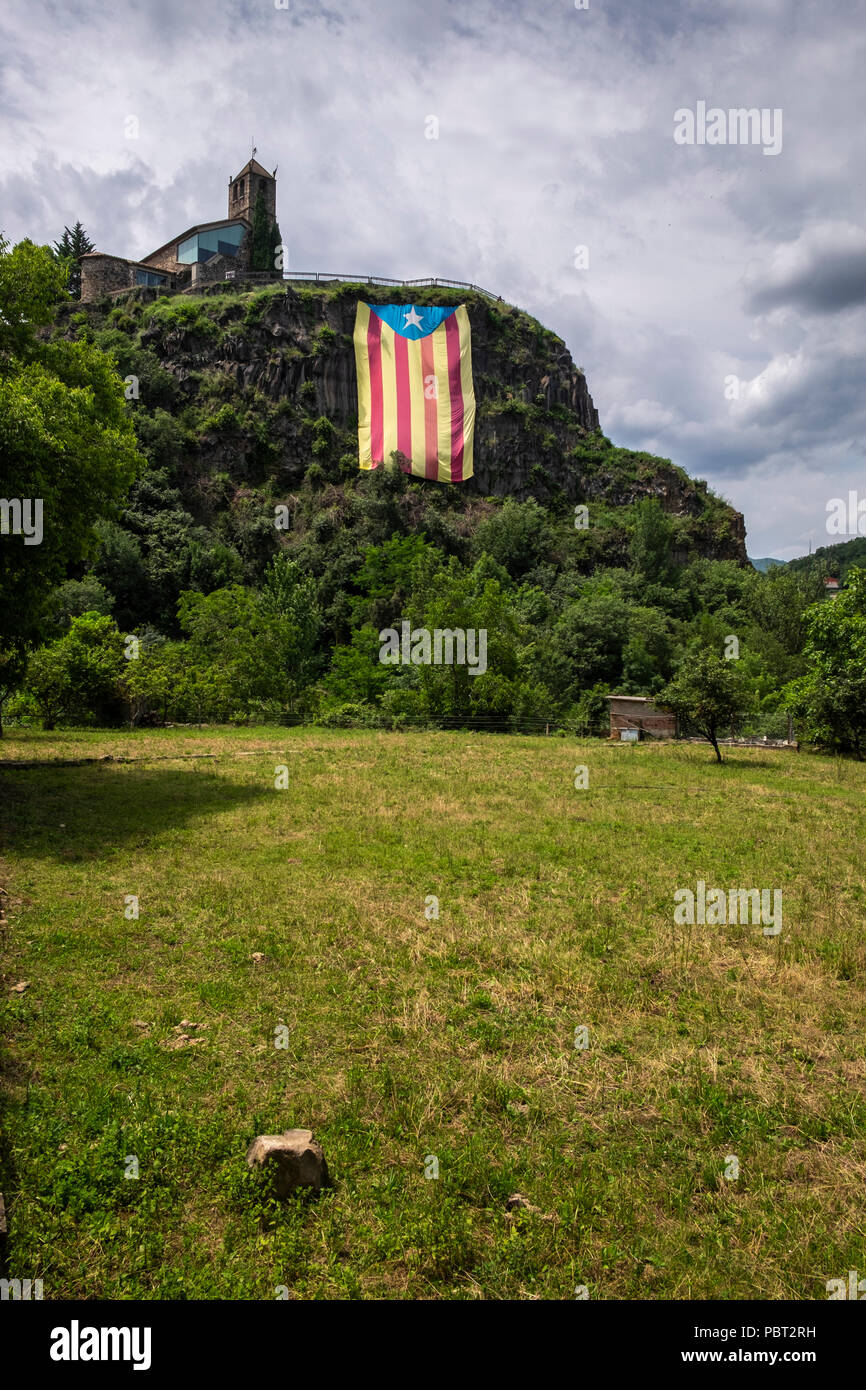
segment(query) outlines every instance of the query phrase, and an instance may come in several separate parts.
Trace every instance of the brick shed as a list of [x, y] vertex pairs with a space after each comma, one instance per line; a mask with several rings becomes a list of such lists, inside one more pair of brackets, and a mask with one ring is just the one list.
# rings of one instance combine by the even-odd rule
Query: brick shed
[[677, 723], [675, 715], [657, 709], [649, 698], [637, 696], [607, 696], [610, 713], [610, 738], [621, 739], [623, 730], [637, 730], [638, 739], [646, 737], [661, 739], [675, 738], [677, 733]]

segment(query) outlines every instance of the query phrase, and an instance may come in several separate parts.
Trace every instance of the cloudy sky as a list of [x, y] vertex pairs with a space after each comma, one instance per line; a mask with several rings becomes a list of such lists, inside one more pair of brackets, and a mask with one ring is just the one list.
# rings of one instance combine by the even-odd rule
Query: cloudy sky
[[[292, 268], [408, 277], [436, 275], [473, 281], [531, 312], [563, 337], [586, 375], [606, 433], [617, 443], [670, 457], [744, 511], [750, 555], [789, 558], [828, 542], [827, 503], [854, 490], [866, 498], [864, 142], [862, 135], [866, 32], [860, 0], [591, 0], [579, 10], [573, 0], [345, 0], [330, 6], [303, 0], [4, 1], [0, 17], [0, 224], [8, 238], [50, 242], [79, 217], [100, 250], [140, 257], [192, 223], [225, 216], [227, 179], [247, 161], [253, 138], [263, 165], [278, 168], [278, 215]], [[766, 111], [763, 142], [739, 144], [728, 110]], [[707, 112], [708, 142], [679, 143], [690, 110], [699, 137], [699, 102]]]

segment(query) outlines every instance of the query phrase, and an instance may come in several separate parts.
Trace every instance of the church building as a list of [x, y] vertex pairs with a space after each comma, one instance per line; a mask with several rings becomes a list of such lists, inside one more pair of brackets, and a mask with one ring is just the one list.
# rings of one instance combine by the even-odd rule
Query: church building
[[244, 268], [245, 235], [251, 234], [256, 201], [261, 191], [271, 228], [276, 222], [276, 169], [270, 174], [253, 157], [235, 177], [229, 180], [226, 218], [191, 226], [137, 262], [97, 251], [86, 255], [81, 260], [81, 301], [86, 302], [117, 291], [143, 286], [183, 289], [195, 284], [223, 278], [235, 268]]

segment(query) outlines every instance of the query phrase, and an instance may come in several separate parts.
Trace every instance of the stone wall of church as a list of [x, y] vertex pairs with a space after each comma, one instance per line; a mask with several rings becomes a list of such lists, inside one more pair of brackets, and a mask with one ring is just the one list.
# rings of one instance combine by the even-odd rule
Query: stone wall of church
[[[86, 303], [114, 293], [136, 287], [136, 273], [139, 269], [154, 270], [155, 266], [101, 253], [92, 253], [82, 258], [81, 300]], [[165, 288], [174, 290], [178, 285], [178, 278], [173, 274], [168, 274]], [[171, 270], [177, 265], [171, 262]], [[188, 271], [188, 267], [179, 268]]]
[[177, 260], [177, 243], [172, 243], [163, 250], [152, 254], [141, 263], [151, 269], [167, 271], [174, 273], [180, 269], [181, 264]]
[[82, 257], [81, 268], [81, 301], [86, 302], [97, 299], [108, 293], [135, 285], [135, 279], [132, 265], [128, 260], [102, 253], [92, 253]]

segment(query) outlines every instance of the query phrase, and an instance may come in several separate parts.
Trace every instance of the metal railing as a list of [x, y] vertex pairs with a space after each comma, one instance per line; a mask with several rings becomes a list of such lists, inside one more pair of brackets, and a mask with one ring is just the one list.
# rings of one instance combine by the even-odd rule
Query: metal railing
[[180, 282], [148, 287], [136, 285], [126, 286], [107, 292], [108, 297], [115, 299], [145, 288], [154, 288], [159, 295], [181, 294], [185, 295], [211, 291], [228, 283], [251, 282], [289, 285], [293, 283], [350, 284], [403, 288], [430, 287], [450, 288], [477, 293], [495, 302], [502, 302], [502, 298], [474, 283], [437, 277], [405, 280], [377, 276], [320, 272], [294, 271], [286, 273], [263, 271], [250, 271], [234, 270], [213, 278], [202, 277], [201, 281], [189, 283], [185, 274]]
[[473, 283], [438, 277], [433, 277], [403, 280], [377, 276], [336, 273], [295, 271], [283, 272], [283, 281], [311, 281], [319, 283], [356, 283], [385, 286], [406, 287], [421, 287], [425, 286], [463, 289], [478, 293], [494, 300], [499, 297]]
[[359, 274], [301, 271], [276, 272], [262, 271], [231, 270], [211, 280], [203, 277], [200, 283], [184, 287], [187, 291], [232, 282], [248, 281], [279, 284], [304, 283], [337, 284], [341, 283], [410, 288], [427, 286], [459, 289], [477, 293], [495, 301], [502, 298], [473, 283], [437, 277], [406, 280]]

